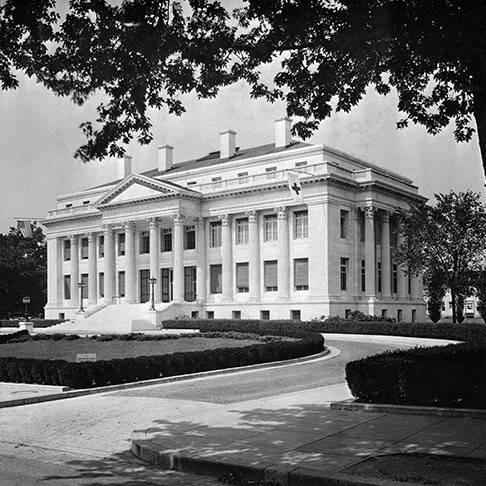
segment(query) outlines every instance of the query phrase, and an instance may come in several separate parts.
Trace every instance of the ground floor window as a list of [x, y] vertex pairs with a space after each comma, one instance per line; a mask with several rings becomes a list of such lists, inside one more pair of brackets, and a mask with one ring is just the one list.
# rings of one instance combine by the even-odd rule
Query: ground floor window
[[214, 311], [207, 311], [206, 314], [207, 319], [214, 319]]
[[236, 263], [236, 282], [237, 292], [241, 293], [245, 293], [249, 292], [249, 266], [248, 262], [243, 263]]
[[161, 294], [162, 302], [168, 302], [172, 301], [173, 279], [173, 273], [172, 268], [161, 268]]
[[412, 309], [411, 321], [414, 322], [416, 322], [416, 309]]
[[239, 310], [235, 310], [233, 311], [232, 312], [232, 318], [235, 319], [241, 319], [241, 311]]
[[104, 273], [99, 273], [99, 294], [100, 298], [103, 298], [104, 296]]
[[124, 271], [120, 271], [119, 273], [118, 271], [118, 293], [119, 297], [125, 297], [125, 273]]
[[68, 300], [71, 299], [71, 276], [69, 275], [64, 275], [64, 299]]
[[387, 317], [387, 309], [382, 309], [381, 312], [381, 316], [385, 318]]
[[217, 264], [215, 265], [210, 265], [210, 292], [213, 294], [217, 294], [222, 293], [222, 264]]
[[365, 260], [361, 260], [361, 291], [364, 292], [366, 291], [366, 264]]
[[189, 266], [184, 268], [184, 300], [188, 302], [196, 301], [196, 266]]
[[294, 259], [294, 287], [296, 291], [303, 290], [308, 290], [309, 286], [308, 260], [307, 258], [300, 258], [298, 259]]
[[199, 317], [199, 311], [191, 311], [191, 318], [194, 319], [198, 319]]
[[59, 320], [65, 320], [65, 313], [59, 313]]
[[291, 319], [294, 320], [301, 320], [301, 311], [299, 310], [291, 310]]
[[398, 309], [397, 312], [397, 322], [402, 322], [403, 318], [403, 313], [402, 309]]
[[278, 291], [278, 263], [276, 259], [271, 261], [264, 261], [264, 279], [265, 291], [269, 292], [270, 291]]
[[83, 299], [87, 299], [88, 297], [88, 274], [81, 274], [81, 285], [82, 283], [81, 290], [81, 298]]
[[345, 318], [349, 318], [349, 317], [351, 313], [351, 309], [346, 309], [345, 312]]
[[340, 261], [340, 287], [342, 291], [346, 291], [347, 289], [347, 284], [348, 264], [348, 258], [341, 258]]
[[261, 310], [260, 313], [260, 319], [263, 320], [270, 320], [270, 311], [268, 310]]

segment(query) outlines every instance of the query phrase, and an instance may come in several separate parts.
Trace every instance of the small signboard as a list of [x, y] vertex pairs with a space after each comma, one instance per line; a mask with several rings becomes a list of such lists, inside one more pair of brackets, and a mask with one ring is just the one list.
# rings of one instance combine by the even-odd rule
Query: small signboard
[[89, 361], [91, 362], [95, 362], [96, 360], [96, 353], [85, 353], [83, 354], [77, 354], [76, 359], [76, 363]]
[[29, 304], [31, 299], [29, 298], [31, 297], [25, 296], [22, 300], [23, 304]]

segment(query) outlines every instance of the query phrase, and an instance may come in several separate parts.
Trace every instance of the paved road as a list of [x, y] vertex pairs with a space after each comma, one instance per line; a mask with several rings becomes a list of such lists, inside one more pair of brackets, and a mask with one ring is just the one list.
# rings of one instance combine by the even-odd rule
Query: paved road
[[223, 404], [267, 397], [344, 382], [344, 366], [347, 361], [395, 347], [388, 344], [358, 343], [339, 341], [327, 341], [328, 345], [342, 349], [341, 355], [330, 360], [272, 369], [212, 377], [184, 382], [89, 396], [12, 408], [0, 409], [0, 485], [58, 484], [75, 485], [116, 484], [138, 485], [147, 484], [170, 485], [206, 485], [219, 484], [208, 479], [178, 473], [163, 471], [141, 463], [127, 453], [132, 430], [146, 428], [162, 417], [166, 420], [177, 420], [210, 411]]

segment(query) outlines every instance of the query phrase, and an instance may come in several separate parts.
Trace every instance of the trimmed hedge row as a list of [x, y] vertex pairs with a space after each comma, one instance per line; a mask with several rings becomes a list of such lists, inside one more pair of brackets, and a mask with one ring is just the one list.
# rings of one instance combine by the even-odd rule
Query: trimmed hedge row
[[271, 321], [249, 320], [234, 320], [216, 319], [212, 320], [198, 319], [186, 320], [168, 320], [163, 322], [165, 328], [186, 329], [197, 328], [203, 331], [214, 331], [224, 329], [228, 331], [238, 331], [253, 332], [263, 330], [270, 333], [275, 333], [281, 330], [295, 330], [310, 331], [322, 333], [334, 333], [380, 335], [388, 335], [410, 337], [416, 337], [457, 340], [471, 342], [486, 342], [486, 324], [464, 324], [404, 323], [367, 321], [338, 320], [318, 321], [301, 321], [279, 320]]
[[450, 406], [464, 408], [486, 408], [486, 345], [457, 344], [425, 348], [418, 348], [388, 352], [351, 362], [346, 365], [346, 379], [353, 396], [361, 402], [429, 406]]
[[25, 340], [29, 339], [29, 332], [26, 330], [23, 330], [8, 334], [0, 334], [0, 344], [7, 343], [14, 340], [18, 340], [20, 339]]
[[[63, 320], [55, 319], [31, 319], [30, 321], [34, 323], [34, 327], [39, 328], [46, 328], [66, 321]], [[0, 327], [19, 327], [20, 319], [14, 320], [0, 320]]]
[[21, 359], [12, 357], [0, 358], [0, 381], [62, 385], [74, 388], [85, 388], [117, 384], [170, 376], [283, 360], [301, 357], [317, 353], [323, 350], [323, 337], [316, 333], [289, 332], [284, 334], [298, 339], [291, 341], [276, 341], [235, 348], [223, 348], [194, 352], [181, 352], [159, 356], [144, 356], [135, 358], [117, 359], [104, 361], [73, 363], [62, 360]]

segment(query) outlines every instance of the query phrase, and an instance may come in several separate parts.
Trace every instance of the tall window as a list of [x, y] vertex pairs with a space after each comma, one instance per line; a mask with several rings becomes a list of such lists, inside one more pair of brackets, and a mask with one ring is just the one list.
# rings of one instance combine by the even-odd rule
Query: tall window
[[81, 294], [81, 298], [83, 299], [87, 299], [88, 297], [88, 285], [89, 283], [88, 274], [81, 274], [80, 276], [80, 280], [82, 284]]
[[186, 225], [188, 226], [184, 226], [184, 249], [187, 250], [191, 250], [196, 248], [196, 233], [195, 226], [193, 225]]
[[121, 297], [125, 297], [125, 273], [124, 271], [120, 271], [119, 273], [118, 271], [118, 295]]
[[88, 238], [81, 238], [81, 259], [88, 259], [89, 247], [89, 245]]
[[277, 167], [267, 167], [265, 170], [266, 175], [266, 179], [275, 179], [277, 176]]
[[150, 239], [149, 232], [147, 231], [142, 231], [140, 232], [139, 241], [139, 254], [148, 254], [150, 251]]
[[172, 228], [162, 228], [161, 231], [161, 251], [164, 252], [171, 252], [172, 250]]
[[278, 290], [278, 263], [275, 259], [271, 261], [264, 261], [264, 279], [265, 291], [269, 292]]
[[248, 218], [239, 218], [241, 219], [236, 219], [235, 223], [236, 243], [237, 245], [246, 244], [248, 243]]
[[64, 299], [68, 300], [71, 299], [71, 276], [69, 275], [64, 275], [63, 283], [64, 293]]
[[264, 241], [273, 241], [277, 240], [278, 235], [277, 228], [277, 214], [264, 215]]
[[118, 236], [118, 256], [124, 256], [125, 254], [125, 233], [119, 233]]
[[341, 258], [340, 261], [340, 287], [342, 291], [346, 291], [347, 289], [347, 283], [348, 265], [349, 259], [347, 258]]
[[294, 287], [296, 291], [303, 290], [308, 290], [309, 286], [308, 269], [308, 258], [300, 258], [298, 259], [294, 259]]
[[221, 245], [221, 235], [222, 225], [221, 221], [212, 221], [214, 222], [210, 222], [210, 228], [209, 235], [210, 239], [209, 246], [212, 247], [220, 247]]
[[381, 262], [377, 262], [377, 290], [378, 292], [382, 292], [382, 266]]
[[215, 265], [210, 265], [210, 292], [213, 294], [217, 294], [222, 293], [222, 264], [217, 264]]
[[100, 273], [99, 274], [99, 294], [100, 298], [103, 298], [104, 296], [104, 273], [102, 272]]
[[348, 218], [349, 212], [345, 210], [341, 210], [340, 213], [340, 236], [342, 239], [346, 239], [348, 234]]
[[398, 269], [397, 264], [393, 264], [392, 267], [392, 293], [395, 293], [396, 295], [398, 288]]
[[100, 235], [98, 239], [98, 256], [99, 258], [103, 258], [104, 256], [104, 236], [102, 235]]
[[366, 291], [366, 265], [365, 260], [361, 260], [361, 291], [364, 292]]
[[237, 292], [244, 293], [249, 292], [249, 266], [248, 261], [244, 263], [236, 263], [236, 282]]
[[308, 211], [295, 211], [294, 214], [294, 239], [302, 239], [308, 237]]
[[64, 240], [64, 247], [63, 251], [64, 255], [64, 261], [70, 261], [71, 259], [71, 243], [69, 239], [65, 239], [67, 240]]

